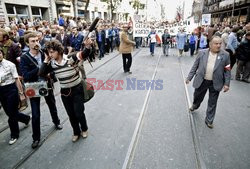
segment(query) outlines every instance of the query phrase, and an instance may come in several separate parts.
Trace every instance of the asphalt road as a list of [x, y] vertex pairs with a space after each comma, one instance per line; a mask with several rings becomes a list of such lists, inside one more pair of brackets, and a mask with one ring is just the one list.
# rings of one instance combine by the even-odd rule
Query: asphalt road
[[[93, 69], [88, 63], [84, 63], [88, 78], [95, 78], [100, 81], [115, 80], [124, 81], [119, 91], [116, 84], [114, 90], [98, 90], [92, 100], [85, 104], [85, 111], [89, 128], [89, 138], [79, 140], [75, 143], [71, 142], [72, 130], [60, 98], [58, 83], [55, 91], [59, 115], [64, 127], [62, 131], [55, 131], [46, 104], [41, 105], [41, 115], [42, 145], [35, 151], [31, 150], [32, 136], [32, 127], [25, 128], [20, 124], [22, 129], [17, 143], [11, 146], [8, 145], [9, 135], [9, 129], [3, 130], [0, 134], [0, 169], [8, 169], [14, 167], [28, 169], [42, 169], [46, 168], [61, 169], [123, 169], [127, 168], [136, 169], [193, 169], [200, 168], [200, 162], [204, 162], [203, 168], [212, 169], [245, 169], [250, 168], [250, 126], [248, 122], [250, 118], [250, 92], [249, 84], [232, 80], [229, 93], [221, 93], [219, 98], [214, 126], [212, 130], [206, 127], [204, 121], [207, 102], [207, 98], [205, 98], [200, 108], [191, 115], [188, 110], [188, 98], [192, 101], [193, 88], [191, 84], [187, 86], [186, 94], [182, 71], [185, 77], [188, 73], [196, 57], [190, 57], [187, 52], [180, 60], [176, 55], [176, 49], [171, 49], [168, 57], [162, 56], [161, 48], [156, 48], [155, 56], [150, 56], [148, 47], [133, 51], [132, 75], [124, 74], [122, 67], [122, 57], [117, 52], [107, 55], [102, 59], [93, 63]], [[152, 80], [162, 81], [162, 87], [158, 91], [153, 84], [152, 90], [144, 88], [139, 83]], [[0, 130], [7, 126], [7, 116], [0, 110]], [[193, 118], [194, 126], [190, 123], [190, 118]], [[197, 140], [193, 137], [194, 132], [197, 136]], [[131, 85], [135, 79], [135, 86]], [[30, 113], [28, 108], [25, 113]]]

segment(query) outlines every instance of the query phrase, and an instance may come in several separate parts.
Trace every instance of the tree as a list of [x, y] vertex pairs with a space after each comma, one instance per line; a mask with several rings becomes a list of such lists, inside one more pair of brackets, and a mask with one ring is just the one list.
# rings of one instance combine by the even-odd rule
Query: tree
[[165, 12], [165, 8], [163, 4], [160, 5], [161, 9], [161, 18], [162, 20], [165, 19], [165, 14], [166, 16]]
[[129, 2], [130, 6], [131, 4], [134, 10], [135, 9], [136, 10], [136, 14], [138, 14], [140, 9], [144, 9], [145, 8], [145, 4], [140, 3], [140, 1], [138, 0], [133, 0]]
[[110, 9], [111, 13], [111, 20], [112, 20], [116, 19], [114, 17], [114, 12], [119, 6], [122, 1], [123, 0], [101, 0], [102, 2], [106, 2], [108, 5], [108, 9]]

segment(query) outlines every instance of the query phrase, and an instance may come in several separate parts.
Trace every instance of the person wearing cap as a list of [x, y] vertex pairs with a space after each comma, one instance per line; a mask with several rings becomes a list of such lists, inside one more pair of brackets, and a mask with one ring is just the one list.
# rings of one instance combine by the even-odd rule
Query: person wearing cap
[[124, 74], [125, 73], [133, 74], [132, 73], [132, 71], [131, 73], [130, 68], [132, 64], [132, 53], [131, 55], [133, 48], [133, 47], [135, 44], [135, 42], [128, 39], [128, 35], [127, 35], [129, 27], [128, 25], [124, 25], [123, 28], [123, 30], [120, 35], [120, 39], [121, 43], [120, 42], [119, 52], [122, 53], [123, 63]]
[[22, 85], [18, 77], [18, 75], [16, 67], [13, 63], [3, 58], [3, 50], [4, 49], [0, 48], [0, 101], [4, 110], [8, 117], [9, 117], [8, 122], [10, 129], [11, 135], [11, 139], [9, 140], [9, 144], [11, 145], [15, 143], [19, 137], [19, 129], [18, 122], [21, 122], [28, 126], [30, 120], [30, 116], [24, 114], [19, 112], [18, 109], [19, 98], [20, 96], [20, 100], [24, 100], [25, 98], [24, 92], [22, 86]]

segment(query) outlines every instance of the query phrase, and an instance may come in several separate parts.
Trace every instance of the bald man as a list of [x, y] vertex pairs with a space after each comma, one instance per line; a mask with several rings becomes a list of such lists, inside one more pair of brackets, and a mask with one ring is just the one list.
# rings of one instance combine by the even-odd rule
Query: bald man
[[195, 87], [193, 104], [190, 110], [191, 112], [198, 109], [206, 94], [207, 90], [209, 90], [209, 96], [207, 109], [205, 123], [209, 128], [213, 128], [213, 123], [215, 115], [218, 97], [221, 90], [223, 89], [224, 92], [227, 92], [229, 89], [231, 73], [230, 68], [230, 59], [229, 54], [225, 51], [221, 49], [222, 39], [217, 36], [212, 37], [209, 45], [209, 49], [207, 49], [200, 51], [192, 67], [186, 80], [186, 84], [190, 84], [189, 83], [195, 75], [193, 85], [194, 89]]

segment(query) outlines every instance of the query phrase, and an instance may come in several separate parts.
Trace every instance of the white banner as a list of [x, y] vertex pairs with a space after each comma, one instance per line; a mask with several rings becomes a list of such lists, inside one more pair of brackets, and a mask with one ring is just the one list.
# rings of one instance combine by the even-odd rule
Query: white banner
[[[147, 37], [149, 34], [151, 30], [150, 26], [151, 28], [151, 26], [147, 24], [136, 22], [134, 22], [133, 31], [134, 37]], [[155, 28], [156, 32], [157, 35], [158, 33], [159, 37], [161, 37], [161, 36], [164, 32], [164, 28]]]
[[210, 25], [211, 23], [211, 14], [202, 14], [202, 25]]

